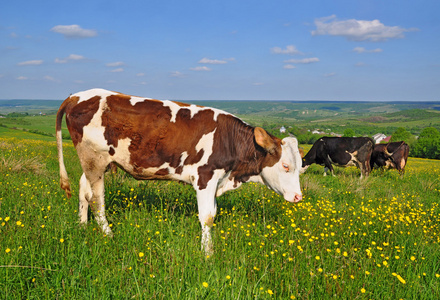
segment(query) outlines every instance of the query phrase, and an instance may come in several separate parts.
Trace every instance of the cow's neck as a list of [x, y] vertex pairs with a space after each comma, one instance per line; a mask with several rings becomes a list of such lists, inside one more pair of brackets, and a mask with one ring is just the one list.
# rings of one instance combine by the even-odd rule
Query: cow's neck
[[[255, 143], [254, 136], [254, 128], [237, 119], [232, 124], [233, 128], [228, 129], [229, 138], [233, 139], [233, 148], [226, 154], [227, 158], [226, 159], [234, 162], [229, 171], [231, 171], [230, 179], [232, 179], [236, 182], [246, 182], [251, 180], [251, 177], [259, 176], [262, 170], [262, 167], [266, 152]], [[255, 178], [251, 181], [258, 181], [260, 180]]]

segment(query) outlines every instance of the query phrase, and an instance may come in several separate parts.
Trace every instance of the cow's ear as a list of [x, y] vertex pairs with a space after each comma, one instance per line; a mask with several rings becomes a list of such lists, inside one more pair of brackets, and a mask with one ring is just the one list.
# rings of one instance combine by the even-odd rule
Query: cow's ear
[[277, 146], [275, 142], [271, 136], [262, 128], [258, 127], [257, 126], [254, 130], [254, 134], [256, 143], [272, 155], [275, 151]]

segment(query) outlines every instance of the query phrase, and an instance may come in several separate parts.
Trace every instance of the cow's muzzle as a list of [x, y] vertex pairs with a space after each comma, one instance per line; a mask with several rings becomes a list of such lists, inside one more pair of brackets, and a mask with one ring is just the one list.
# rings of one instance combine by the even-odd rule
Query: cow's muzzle
[[285, 198], [286, 201], [294, 203], [297, 203], [301, 201], [303, 197], [302, 198], [302, 194], [295, 193], [295, 197], [294, 195], [293, 199], [288, 198], [290, 199]]

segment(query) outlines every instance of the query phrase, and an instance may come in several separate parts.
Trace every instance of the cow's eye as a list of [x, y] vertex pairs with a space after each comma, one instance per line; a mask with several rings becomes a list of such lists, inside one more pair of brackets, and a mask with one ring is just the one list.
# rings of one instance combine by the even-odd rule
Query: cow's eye
[[289, 166], [287, 164], [283, 163], [282, 165], [286, 172], [290, 171], [289, 170]]

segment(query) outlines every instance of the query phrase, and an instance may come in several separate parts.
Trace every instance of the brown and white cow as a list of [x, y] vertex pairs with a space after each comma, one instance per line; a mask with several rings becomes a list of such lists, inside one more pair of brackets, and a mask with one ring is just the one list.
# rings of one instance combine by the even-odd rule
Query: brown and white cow
[[244, 182], [252, 181], [263, 183], [281, 195], [289, 202], [299, 202], [302, 198], [299, 180], [301, 161], [297, 140], [291, 137], [281, 140], [269, 134], [262, 128], [249, 126], [238, 118], [221, 110], [165, 100], [165, 101], [136, 97], [100, 89], [93, 89], [71, 95], [62, 104], [57, 114], [56, 126], [61, 186], [70, 198], [70, 185], [63, 160], [61, 126], [63, 115], [66, 114], [66, 122], [84, 173], [80, 179], [79, 196], [79, 212], [80, 222], [86, 223], [89, 204], [104, 233], [111, 236], [112, 232], [105, 216], [104, 187], [104, 173], [109, 163], [114, 163], [138, 180], [158, 179], [168, 179], [190, 183], [196, 191], [200, 221], [202, 229], [202, 247], [208, 255], [213, 252], [210, 232], [217, 209], [216, 197], [229, 190], [237, 188]]
[[397, 169], [402, 176], [404, 173], [409, 153], [409, 145], [403, 141], [393, 142], [385, 144], [378, 144], [374, 145], [373, 151], [371, 156], [371, 160], [370, 162], [371, 168], [391, 168]]

